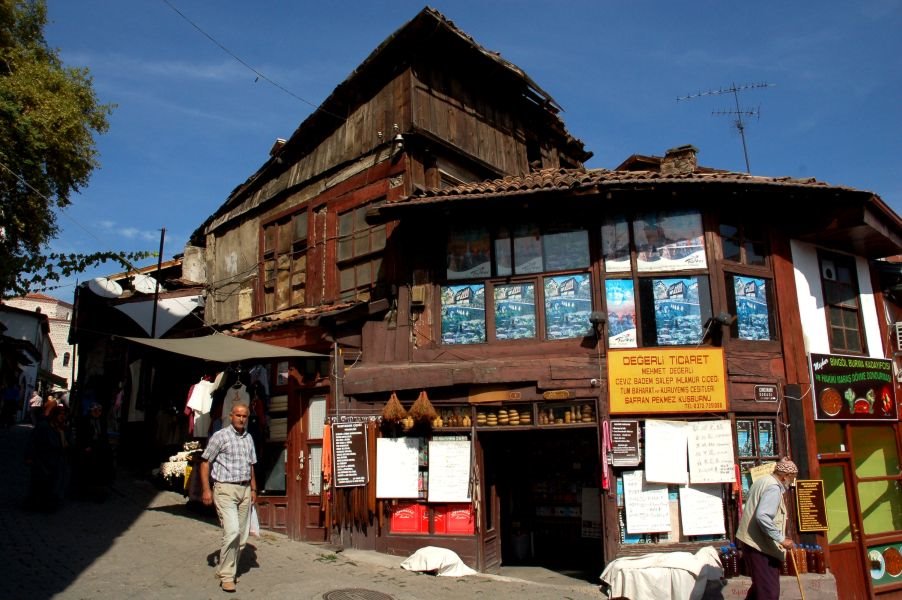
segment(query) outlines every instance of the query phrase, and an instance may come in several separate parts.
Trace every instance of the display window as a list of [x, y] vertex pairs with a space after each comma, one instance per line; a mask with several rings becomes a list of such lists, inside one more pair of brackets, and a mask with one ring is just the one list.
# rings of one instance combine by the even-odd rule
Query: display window
[[703, 269], [707, 267], [705, 254], [704, 237], [700, 213], [693, 211], [675, 212], [660, 212], [642, 215], [634, 219], [632, 223], [633, 234], [636, 250], [636, 267], [639, 272], [673, 271]]
[[442, 325], [441, 339], [443, 344], [461, 344], [484, 343], [486, 339], [485, 296], [485, 286], [481, 284], [462, 284], [464, 285], [442, 286], [441, 291], [441, 303]]
[[605, 299], [608, 320], [607, 324], [608, 348], [635, 348], [637, 344], [636, 319], [636, 310], [634, 284], [631, 279], [610, 279], [605, 281]]
[[677, 277], [651, 277], [639, 279], [639, 291], [642, 322], [642, 346], [687, 345], [696, 345], [702, 342], [704, 332], [703, 323], [711, 314], [709, 284], [707, 276], [697, 275]]
[[762, 463], [775, 461], [779, 459], [778, 441], [775, 434], [777, 423], [775, 418], [744, 417], [735, 419], [735, 431], [736, 445], [740, 468], [740, 479], [743, 490], [743, 495], [747, 494], [752, 482], [752, 469]]
[[588, 274], [544, 277], [545, 322], [546, 330], [546, 339], [552, 340], [587, 336], [592, 334], [592, 327], [588, 317], [592, 309], [591, 288]]
[[494, 302], [495, 336], [497, 340], [506, 340], [535, 338], [537, 334], [536, 323], [535, 284], [528, 282], [511, 285], [496, 285], [493, 290]]
[[735, 339], [758, 341], [776, 340], [775, 313], [772, 296], [772, 288], [770, 280], [765, 278], [740, 275], [728, 274], [726, 280], [727, 303], [730, 313], [736, 316], [736, 320], [732, 327], [731, 334]]

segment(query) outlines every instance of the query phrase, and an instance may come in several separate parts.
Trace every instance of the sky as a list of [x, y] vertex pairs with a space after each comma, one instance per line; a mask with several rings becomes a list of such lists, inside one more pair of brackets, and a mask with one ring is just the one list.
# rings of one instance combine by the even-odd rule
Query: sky
[[[431, 4], [481, 45], [519, 66], [563, 108], [561, 115], [570, 133], [594, 153], [587, 168], [614, 168], [631, 154], [661, 155], [670, 148], [690, 143], [698, 148], [701, 165], [745, 172], [747, 168], [735, 118], [736, 108], [735, 87], [744, 120], [750, 170], [755, 175], [805, 177], [874, 192], [902, 215], [902, 0], [795, 2], [612, 2], [608, 0], [435, 0]], [[100, 102], [115, 104], [108, 132], [96, 138], [101, 166], [58, 219], [60, 233], [47, 250], [56, 252], [157, 251], [165, 228], [164, 261], [182, 252], [189, 235], [264, 163], [276, 138], [285, 138], [385, 39], [426, 6], [409, 0], [125, 0], [47, 0], [49, 22], [44, 34], [67, 66], [88, 67]], [[45, 292], [72, 303], [76, 282], [123, 270], [110, 262]]]

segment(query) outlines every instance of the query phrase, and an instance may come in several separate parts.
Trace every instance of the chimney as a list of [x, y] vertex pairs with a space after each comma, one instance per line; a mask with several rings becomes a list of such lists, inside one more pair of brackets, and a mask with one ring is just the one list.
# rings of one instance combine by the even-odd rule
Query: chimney
[[666, 150], [665, 156], [661, 162], [660, 171], [662, 175], [677, 175], [690, 174], [695, 172], [697, 168], [697, 155], [698, 149], [692, 145], [684, 145]]

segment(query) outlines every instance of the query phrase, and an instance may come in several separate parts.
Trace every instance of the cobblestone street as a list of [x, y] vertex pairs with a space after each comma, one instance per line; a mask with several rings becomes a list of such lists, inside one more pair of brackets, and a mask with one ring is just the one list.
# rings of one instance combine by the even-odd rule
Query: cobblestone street
[[[0, 445], [7, 479], [0, 491], [0, 524], [5, 533], [0, 544], [4, 558], [2, 598], [26, 599], [61, 598], [81, 599], [164, 598], [168, 599], [243, 598], [354, 600], [440, 600], [461, 598], [576, 599], [602, 597], [596, 585], [537, 568], [521, 569], [515, 577], [482, 575], [459, 578], [438, 577], [405, 571], [398, 566], [403, 558], [352, 550], [335, 553], [330, 547], [294, 542], [282, 535], [265, 532], [259, 537], [252, 537], [241, 564], [237, 594], [226, 594], [218, 589], [212, 562], [217, 555], [220, 530], [214, 516], [202, 514], [188, 507], [182, 495], [162, 490], [121, 470], [106, 502], [68, 500], [58, 512], [47, 514], [29, 511], [24, 504], [29, 476], [23, 461], [24, 447], [32, 427], [21, 425], [0, 431]], [[349, 589], [365, 590], [363, 596], [335, 592]]]

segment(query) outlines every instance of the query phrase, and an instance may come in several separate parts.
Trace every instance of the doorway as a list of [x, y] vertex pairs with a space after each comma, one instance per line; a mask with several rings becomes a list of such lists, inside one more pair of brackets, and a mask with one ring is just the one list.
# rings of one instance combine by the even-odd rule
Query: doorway
[[820, 463], [820, 475], [824, 482], [828, 526], [827, 539], [831, 562], [831, 570], [835, 577], [839, 596], [851, 600], [870, 598], [871, 592], [867, 587], [870, 581], [868, 570], [862, 561], [865, 551], [861, 533], [860, 512], [852, 486], [854, 485], [848, 459], [824, 461]]
[[596, 428], [564, 429], [519, 431], [479, 432], [485, 475], [483, 555], [496, 565], [485, 564], [486, 568], [511, 566], [537, 566], [589, 580], [595, 580], [603, 563], [601, 513], [598, 502], [598, 442]]

